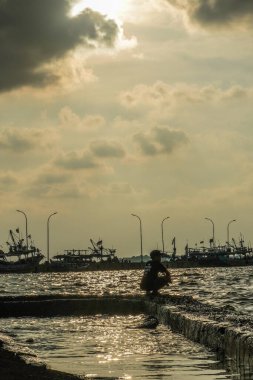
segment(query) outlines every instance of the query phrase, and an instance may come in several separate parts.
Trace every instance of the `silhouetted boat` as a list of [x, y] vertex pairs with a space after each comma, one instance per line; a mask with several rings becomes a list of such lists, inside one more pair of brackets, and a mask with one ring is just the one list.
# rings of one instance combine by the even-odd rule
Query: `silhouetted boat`
[[[250, 246], [246, 246], [242, 237], [241, 236], [238, 245], [234, 239], [232, 239], [232, 244], [219, 245], [215, 245], [211, 238], [210, 243], [210, 247], [206, 247], [203, 245], [199, 247], [197, 245], [193, 248], [188, 247], [188, 244], [186, 245], [185, 250], [185, 254], [181, 256], [174, 257], [174, 259], [170, 261], [171, 266], [179, 267], [182, 266], [238, 266], [253, 265], [253, 250]], [[205, 242], [201, 242], [202, 244]]]
[[96, 243], [91, 239], [90, 239], [92, 246], [87, 249], [80, 249], [64, 250], [65, 253], [56, 255], [50, 260], [49, 268], [53, 270], [60, 271], [75, 271], [84, 270], [91, 267], [95, 263], [111, 263], [117, 260], [115, 257], [116, 249], [104, 248], [102, 240], [100, 240]]
[[233, 239], [233, 244], [219, 245], [217, 246], [213, 245], [210, 247], [204, 247], [204, 246], [197, 248], [187, 248], [185, 253], [188, 260], [208, 261], [212, 262], [214, 261], [219, 262], [223, 264], [230, 263], [233, 261], [239, 262], [253, 259], [252, 248], [244, 245], [244, 241], [241, 237], [238, 246]]
[[[0, 249], [0, 272], [4, 273], [13, 272], [28, 272], [37, 270], [39, 264], [44, 257], [38, 248], [37, 248], [32, 244], [30, 234], [27, 238], [27, 241], [28, 245], [25, 245], [24, 240], [20, 236], [15, 234], [11, 229], [9, 232], [11, 239], [11, 243], [9, 242], [6, 243], [9, 249], [7, 253]], [[19, 230], [17, 228], [16, 232], [19, 234]], [[28, 242], [29, 240], [30, 244]]]
[[66, 250], [64, 254], [59, 254], [54, 256], [50, 261], [50, 268], [57, 271], [71, 271], [82, 270], [86, 269], [89, 265], [90, 262], [88, 257], [86, 254], [87, 250], [78, 250], [72, 249], [74, 250]]

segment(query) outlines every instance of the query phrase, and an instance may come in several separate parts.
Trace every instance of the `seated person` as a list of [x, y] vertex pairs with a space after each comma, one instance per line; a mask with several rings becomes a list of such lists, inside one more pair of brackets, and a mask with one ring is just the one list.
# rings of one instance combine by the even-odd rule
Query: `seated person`
[[[147, 294], [159, 295], [158, 290], [172, 282], [171, 279], [170, 273], [165, 266], [161, 263], [161, 259], [162, 253], [158, 250], [153, 250], [150, 254], [151, 260], [145, 264], [144, 273], [140, 285], [141, 290], [145, 290]], [[158, 277], [160, 272], [163, 276]]]

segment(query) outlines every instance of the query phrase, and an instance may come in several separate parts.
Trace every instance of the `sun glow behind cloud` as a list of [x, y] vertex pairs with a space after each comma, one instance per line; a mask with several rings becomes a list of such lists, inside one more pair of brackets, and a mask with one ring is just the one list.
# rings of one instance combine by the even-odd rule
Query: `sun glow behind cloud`
[[115, 20], [121, 20], [125, 13], [127, 12], [128, 8], [128, 1], [126, 0], [119, 0], [115, 1], [107, 0], [81, 0], [77, 2], [76, 2], [72, 8], [71, 12], [71, 16], [74, 17], [81, 13], [85, 8], [89, 8]]
[[119, 0], [115, 1], [107, 0], [76, 0], [72, 2], [73, 5], [71, 9], [70, 16], [74, 17], [78, 15], [87, 8], [89, 8], [99, 13], [109, 19], [113, 19], [117, 23], [118, 27], [118, 37], [115, 42], [114, 48], [117, 50], [126, 50], [135, 48], [138, 44], [137, 40], [135, 36], [130, 36], [126, 37], [124, 32], [123, 25], [125, 20], [131, 19], [132, 10], [133, 4], [132, 0]]

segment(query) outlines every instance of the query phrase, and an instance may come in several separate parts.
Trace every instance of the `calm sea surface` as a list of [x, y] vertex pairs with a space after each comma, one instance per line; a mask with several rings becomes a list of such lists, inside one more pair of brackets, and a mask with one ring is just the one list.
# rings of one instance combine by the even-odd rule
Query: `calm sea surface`
[[[109, 379], [150, 379], [191, 380], [195, 379], [204, 380], [226, 379], [235, 380], [246, 380], [253, 379], [252, 375], [245, 369], [230, 369], [226, 371], [223, 364], [216, 360], [215, 356], [204, 347], [188, 341], [184, 338], [171, 332], [167, 327], [160, 325], [156, 330], [130, 329], [144, 318], [144, 316], [116, 316], [96, 315], [96, 316], [44, 318], [32, 318], [0, 319], [0, 330], [12, 335], [16, 340], [30, 347], [42, 360], [47, 361], [52, 368], [78, 374], [89, 374], [95, 378], [99, 376]], [[108, 272], [48, 273], [24, 274], [0, 274], [0, 296], [64, 294], [69, 295], [77, 295], [140, 294], [139, 284], [142, 271], [112, 271]], [[239, 313], [251, 316], [253, 308], [253, 267], [236, 268], [215, 268], [175, 269], [171, 270], [173, 282], [169, 289], [171, 294], [190, 295], [203, 302], [217, 306], [231, 306]]]

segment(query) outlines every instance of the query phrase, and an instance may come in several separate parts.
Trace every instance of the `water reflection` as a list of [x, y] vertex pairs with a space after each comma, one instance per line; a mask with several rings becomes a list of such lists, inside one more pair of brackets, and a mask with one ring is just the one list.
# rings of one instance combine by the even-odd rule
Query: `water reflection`
[[[0, 325], [2, 330], [15, 336], [15, 339], [31, 347], [43, 360], [47, 361], [52, 368], [81, 375], [89, 375], [94, 377], [103, 376], [120, 379], [156, 379], [191, 380], [197, 377], [201, 380], [229, 379], [237, 380], [242, 379], [247, 380], [251, 379], [249, 372], [242, 370], [240, 374], [233, 373], [234, 368], [230, 374], [223, 369], [222, 365], [213, 354], [202, 346], [191, 342], [179, 335], [173, 333], [165, 326], [159, 325], [156, 330], [150, 330], [131, 328], [139, 325], [145, 316], [105, 316], [97, 315], [92, 317], [36, 318], [24, 318], [0, 320]], [[227, 363], [227, 368], [232, 368], [231, 363]]]

